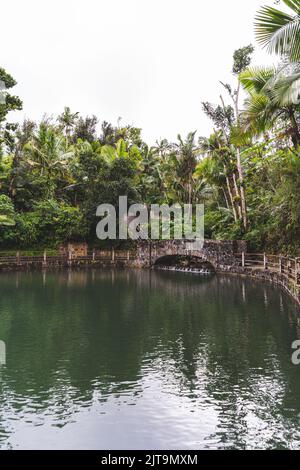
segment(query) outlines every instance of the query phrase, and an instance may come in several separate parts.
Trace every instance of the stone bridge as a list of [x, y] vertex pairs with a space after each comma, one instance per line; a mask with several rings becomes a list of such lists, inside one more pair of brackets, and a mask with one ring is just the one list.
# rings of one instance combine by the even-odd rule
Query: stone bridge
[[133, 263], [137, 267], [143, 268], [155, 266], [162, 258], [173, 256], [191, 256], [194, 258], [198, 258], [203, 261], [210, 263], [216, 271], [228, 271], [237, 264], [236, 254], [248, 251], [246, 242], [242, 241], [220, 241], [206, 240], [199, 247], [197, 242], [189, 240], [171, 240], [169, 241], [157, 241], [147, 242], [143, 241], [138, 243], [137, 248], [136, 257]]
[[14, 256], [0, 255], [0, 270], [23, 269], [32, 269], [56, 267], [104, 266], [111, 267], [117, 266], [124, 267], [150, 268], [158, 264], [164, 264], [165, 260], [167, 265], [179, 261], [171, 258], [183, 256], [191, 258], [189, 263], [211, 267], [215, 271], [223, 272], [230, 271], [234, 272], [236, 268], [240, 266], [240, 259], [236, 255], [247, 251], [246, 242], [240, 241], [218, 241], [206, 240], [201, 244], [193, 240], [170, 240], [168, 241], [140, 241], [136, 243], [134, 250], [128, 251], [120, 251], [112, 249], [107, 251], [102, 251], [94, 248], [93, 252], [89, 251], [87, 243], [71, 243], [66, 246], [61, 247], [59, 255], [48, 255], [46, 252], [28, 256], [19, 252]]

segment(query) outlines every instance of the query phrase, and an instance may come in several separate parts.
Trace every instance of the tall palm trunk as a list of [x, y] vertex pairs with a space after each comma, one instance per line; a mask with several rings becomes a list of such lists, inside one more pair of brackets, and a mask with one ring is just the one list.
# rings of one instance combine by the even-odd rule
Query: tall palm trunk
[[188, 186], [188, 203], [191, 207], [192, 201], [192, 181], [190, 176], [190, 180]]
[[234, 198], [233, 193], [231, 186], [230, 181], [227, 174], [227, 168], [225, 164], [224, 165], [224, 172], [225, 170], [227, 188], [231, 203], [233, 212], [235, 222], [239, 221], [238, 220], [238, 216], [237, 212]]
[[241, 160], [240, 148], [237, 148], [237, 166], [239, 175], [240, 185], [241, 208], [244, 229], [247, 230], [248, 226], [248, 219], [247, 212], [246, 199], [244, 185], [244, 174], [242, 165]]
[[241, 200], [241, 196], [237, 182], [236, 172], [233, 172], [232, 177], [234, 186], [235, 194], [236, 198], [235, 199], [237, 206], [237, 210], [239, 218], [239, 220], [242, 220], [242, 210], [240, 202]]
[[[225, 162], [223, 163], [224, 167], [224, 171], [226, 178], [226, 183], [229, 196], [232, 207], [235, 222], [239, 221], [239, 216], [237, 207], [236, 206], [236, 199], [228, 175], [228, 169], [226, 164]], [[223, 134], [225, 139], [229, 146], [229, 141], [224, 128], [223, 130]], [[221, 145], [219, 141], [218, 142], [217, 140], [219, 149], [221, 149]], [[221, 99], [224, 106], [224, 103], [221, 96]], [[215, 134], [216, 134], [216, 130], [214, 129]]]
[[293, 144], [296, 150], [299, 146], [300, 142], [300, 134], [298, 124], [295, 115], [294, 109], [291, 106], [288, 111], [289, 116], [292, 127], [291, 132], [291, 137]]
[[[241, 158], [240, 147], [237, 147], [237, 166], [239, 177], [240, 190], [241, 204], [241, 208], [243, 224], [245, 231], [247, 230], [248, 226], [248, 221], [247, 208], [245, 192], [244, 183], [244, 173], [242, 165]], [[240, 120], [239, 117], [239, 104], [240, 86], [240, 81], [238, 81], [238, 85], [236, 93], [234, 97], [234, 102], [237, 126], [239, 127]]]
[[[243, 198], [238, 186], [235, 173], [234, 174], [234, 171], [232, 176], [236, 197], [235, 201], [239, 200], [241, 203], [234, 202], [237, 206], [236, 213], [237, 211], [237, 220], [242, 220], [243, 218], [242, 200]], [[237, 113], [238, 111], [238, 98], [233, 98], [235, 97], [231, 96], [233, 100], [235, 107], [235, 113], [237, 109]], [[226, 139], [228, 146], [230, 146], [230, 141], [229, 137], [228, 137], [225, 129], [223, 127], [223, 133]], [[224, 100], [222, 95], [220, 95], [220, 97], [224, 112], [225, 112], [226, 108]], [[237, 97], [239, 93], [239, 88], [237, 94]], [[240, 173], [238, 170], [239, 174], [239, 179], [240, 177]], [[237, 167], [238, 169], [238, 165], [237, 163]]]
[[230, 210], [230, 206], [229, 202], [228, 195], [225, 188], [222, 188], [222, 191], [224, 198], [226, 206], [227, 209]]

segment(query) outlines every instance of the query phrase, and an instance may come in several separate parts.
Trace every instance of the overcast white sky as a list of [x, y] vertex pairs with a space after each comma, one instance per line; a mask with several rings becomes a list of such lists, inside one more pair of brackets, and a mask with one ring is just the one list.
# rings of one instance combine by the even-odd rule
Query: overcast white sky
[[[231, 61], [233, 50], [254, 42], [253, 21], [256, 10], [263, 4], [273, 4], [274, 0], [84, 0], [53, 0], [49, 2], [38, 0], [10, 0], [1, 4], [1, 65], [17, 79], [18, 85], [14, 90], [24, 100], [24, 111], [18, 114], [18, 118], [28, 117], [39, 120], [45, 112], [50, 115], [60, 113], [66, 105], [85, 115], [94, 113], [100, 119], [116, 123], [118, 117], [122, 116], [122, 121], [143, 128], [143, 138], [151, 143], [162, 136], [174, 141], [179, 132], [184, 135], [190, 131], [198, 129], [199, 135], [205, 135], [212, 129], [201, 110], [201, 101], [217, 102], [220, 92], [219, 80], [226, 81], [230, 79]], [[257, 46], [254, 60], [255, 64], [272, 63], [273, 59]]]

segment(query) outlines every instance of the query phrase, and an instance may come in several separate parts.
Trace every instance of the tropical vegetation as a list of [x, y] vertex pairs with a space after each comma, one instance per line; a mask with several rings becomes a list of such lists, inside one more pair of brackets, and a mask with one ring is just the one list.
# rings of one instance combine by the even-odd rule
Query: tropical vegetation
[[232, 83], [220, 83], [220, 100], [218, 104], [202, 102], [203, 112], [211, 119], [213, 131], [211, 135], [198, 137], [194, 131], [184, 138], [179, 134], [176, 142], [158, 141], [151, 147], [142, 140], [141, 129], [119, 122], [116, 126], [106, 122], [99, 123], [96, 116], [82, 117], [67, 106], [57, 118], [44, 118], [39, 124], [26, 119], [21, 125], [8, 122], [8, 113], [22, 109], [22, 101], [10, 93], [17, 82], [5, 69], [0, 69], [0, 80], [6, 85], [5, 98], [0, 106], [0, 243], [2, 248], [55, 246], [70, 240], [85, 240], [92, 244], [96, 243], [96, 207], [103, 202], [117, 205], [119, 196], [128, 195], [128, 203], [205, 203], [205, 234], [207, 238], [224, 239], [246, 239], [253, 250], [266, 250], [296, 254], [300, 252], [300, 0], [282, 0], [277, 7], [263, 6], [256, 15], [255, 28], [258, 43], [270, 53], [278, 55], [277, 65], [273, 67], [252, 65], [253, 45], [242, 47], [233, 52]]

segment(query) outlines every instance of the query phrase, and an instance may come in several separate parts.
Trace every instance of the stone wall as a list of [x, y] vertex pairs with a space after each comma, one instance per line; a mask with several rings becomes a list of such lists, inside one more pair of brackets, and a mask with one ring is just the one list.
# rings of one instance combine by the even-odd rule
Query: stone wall
[[81, 257], [87, 256], [88, 252], [88, 247], [87, 243], [69, 243], [66, 245], [62, 245], [59, 247], [59, 251], [60, 255], [67, 256], [68, 256], [70, 252], [72, 256], [72, 258]]
[[159, 259], [168, 256], [174, 256], [179, 255], [184, 256], [191, 255], [199, 258], [212, 264], [216, 270], [228, 270], [233, 266], [237, 265], [235, 254], [247, 251], [247, 247], [246, 242], [240, 241], [219, 241], [205, 240], [202, 247], [197, 245], [195, 241], [187, 240], [170, 240], [172, 241], [143, 242], [139, 242], [137, 249], [137, 254], [134, 263], [135, 266], [141, 268], [153, 267]]

